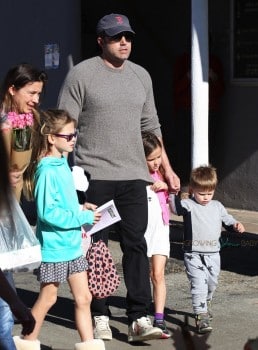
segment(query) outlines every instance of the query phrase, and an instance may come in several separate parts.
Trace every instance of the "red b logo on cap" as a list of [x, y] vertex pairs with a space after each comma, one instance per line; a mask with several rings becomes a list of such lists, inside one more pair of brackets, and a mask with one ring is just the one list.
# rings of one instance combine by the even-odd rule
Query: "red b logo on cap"
[[117, 19], [117, 23], [120, 24], [124, 23], [123, 22], [123, 20], [121, 16], [116, 16], [115, 18]]

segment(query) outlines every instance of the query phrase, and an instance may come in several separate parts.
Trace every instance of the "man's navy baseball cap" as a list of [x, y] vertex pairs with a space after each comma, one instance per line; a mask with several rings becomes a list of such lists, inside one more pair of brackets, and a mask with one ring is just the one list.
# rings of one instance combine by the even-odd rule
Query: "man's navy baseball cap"
[[135, 34], [130, 25], [128, 18], [124, 15], [118, 14], [114, 14], [112, 13], [101, 18], [98, 23], [97, 26], [96, 31], [98, 36], [99, 35], [104, 34], [111, 37], [116, 35], [122, 32], [129, 32]]

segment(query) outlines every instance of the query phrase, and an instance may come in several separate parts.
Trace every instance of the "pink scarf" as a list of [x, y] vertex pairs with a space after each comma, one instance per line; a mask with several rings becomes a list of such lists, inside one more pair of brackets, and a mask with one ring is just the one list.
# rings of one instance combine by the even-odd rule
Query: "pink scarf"
[[[167, 205], [168, 197], [168, 192], [164, 190], [163, 190], [156, 192], [157, 195], [159, 200], [162, 211], [162, 216], [164, 224], [167, 225], [169, 224], [169, 210]], [[151, 176], [155, 181], [159, 180], [163, 180], [160, 176], [158, 172], [155, 172], [151, 174]]]

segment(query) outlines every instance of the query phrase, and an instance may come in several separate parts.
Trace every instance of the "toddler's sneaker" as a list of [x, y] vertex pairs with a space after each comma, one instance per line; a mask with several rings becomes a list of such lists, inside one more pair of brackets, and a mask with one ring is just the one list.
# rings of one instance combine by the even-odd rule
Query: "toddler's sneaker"
[[244, 346], [244, 350], [257, 350], [258, 348], [258, 337], [254, 339], [249, 339], [245, 345]]
[[166, 325], [165, 320], [154, 320], [153, 326], [156, 327], [160, 328], [162, 330], [162, 334], [160, 338], [163, 339], [167, 339], [171, 337], [171, 333], [170, 332], [167, 328]]
[[210, 325], [209, 314], [207, 313], [203, 314], [199, 314], [195, 316], [196, 326], [198, 332], [202, 334], [205, 333], [210, 332], [212, 331], [212, 327]]
[[109, 317], [104, 315], [102, 316], [94, 316], [94, 330], [93, 328], [94, 338], [97, 339], [108, 340], [112, 340], [112, 332], [109, 326]]
[[161, 329], [157, 327], [153, 327], [151, 321], [148, 317], [143, 316], [135, 321], [129, 326], [128, 333], [128, 342], [137, 342], [151, 340], [156, 339], [160, 339], [162, 334], [162, 330]]

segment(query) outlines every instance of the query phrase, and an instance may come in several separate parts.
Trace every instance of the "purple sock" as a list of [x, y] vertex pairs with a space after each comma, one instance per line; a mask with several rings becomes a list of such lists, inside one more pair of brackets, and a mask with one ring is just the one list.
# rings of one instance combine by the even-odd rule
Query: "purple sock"
[[164, 318], [164, 313], [155, 313], [154, 316], [155, 320], [163, 320]]

